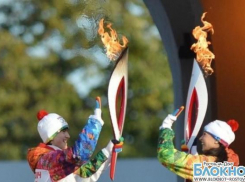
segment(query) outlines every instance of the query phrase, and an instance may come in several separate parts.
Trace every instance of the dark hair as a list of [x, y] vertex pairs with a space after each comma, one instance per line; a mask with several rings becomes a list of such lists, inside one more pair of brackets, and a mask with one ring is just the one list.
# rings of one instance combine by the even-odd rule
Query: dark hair
[[52, 145], [51, 141], [50, 140], [47, 144], [46, 142], [46, 145]]
[[219, 146], [218, 148], [214, 148], [207, 151], [202, 152], [204, 153], [204, 155], [214, 156], [217, 157], [216, 161], [214, 162], [223, 162], [228, 160], [227, 153], [225, 149], [225, 146], [220, 143], [219, 142]]
[[[59, 132], [69, 130], [69, 128], [70, 127], [66, 126], [62, 128], [55, 133], [54, 136], [56, 136]], [[48, 145], [52, 145], [51, 141], [52, 143], [52, 140], [51, 140], [47, 143], [45, 144]]]

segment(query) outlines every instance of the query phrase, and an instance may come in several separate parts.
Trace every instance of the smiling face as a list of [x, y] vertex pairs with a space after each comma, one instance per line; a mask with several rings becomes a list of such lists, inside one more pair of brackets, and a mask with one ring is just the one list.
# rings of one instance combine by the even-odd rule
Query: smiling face
[[202, 147], [202, 151], [204, 152], [210, 150], [210, 149], [219, 148], [220, 145], [218, 141], [213, 138], [209, 133], [205, 132], [203, 132], [203, 135], [198, 139], [201, 141]]
[[65, 129], [61, 131], [54, 137], [54, 138], [51, 142], [51, 144], [57, 147], [58, 147], [63, 150], [64, 148], [65, 150], [68, 146], [67, 147], [67, 142], [70, 137], [68, 130], [69, 129]]

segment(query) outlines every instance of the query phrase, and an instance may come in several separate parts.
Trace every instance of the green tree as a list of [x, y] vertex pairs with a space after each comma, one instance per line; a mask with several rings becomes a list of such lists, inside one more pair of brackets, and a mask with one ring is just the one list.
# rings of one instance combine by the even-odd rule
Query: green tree
[[37, 123], [36, 114], [38, 110], [45, 109], [49, 112], [55, 112], [60, 114], [70, 123], [71, 143], [76, 139], [78, 133], [84, 125], [87, 118], [93, 111], [96, 96], [102, 96], [104, 126], [99, 141], [97, 149], [103, 148], [112, 137], [112, 132], [107, 101], [107, 90], [109, 79], [114, 63], [110, 63], [105, 56], [104, 49], [97, 31], [99, 19], [104, 18], [106, 22], [111, 22], [119, 35], [125, 35], [129, 41], [129, 79], [128, 102], [124, 131], [125, 145], [121, 157], [152, 157], [156, 155], [156, 148], [159, 125], [168, 112], [172, 111], [173, 94], [172, 89], [172, 80], [165, 52], [157, 31], [145, 6], [141, 0], [106, 1], [102, 0], [88, 1], [68, 0], [64, 1], [56, 0], [39, 0], [19, 1], [15, 0], [0, 4], [0, 117], [0, 140], [1, 144], [0, 159], [25, 159], [27, 148], [34, 146], [41, 141], [36, 129]]

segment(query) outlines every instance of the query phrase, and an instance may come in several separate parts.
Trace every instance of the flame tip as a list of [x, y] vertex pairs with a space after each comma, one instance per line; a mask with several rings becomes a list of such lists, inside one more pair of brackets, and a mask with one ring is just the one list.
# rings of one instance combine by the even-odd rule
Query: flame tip
[[112, 23], [109, 23], [105, 26], [109, 29], [109, 33], [105, 31], [103, 27], [104, 23], [104, 19], [101, 19], [99, 23], [99, 27], [98, 32], [101, 37], [101, 39], [104, 45], [106, 51], [107, 57], [111, 60], [116, 60], [118, 56], [122, 51], [124, 47], [125, 47], [128, 42], [128, 39], [124, 36], [122, 36], [122, 44], [120, 44], [120, 40], [118, 39], [117, 32], [113, 29], [112, 28]]
[[211, 67], [211, 63], [215, 56], [214, 55], [208, 48], [208, 44], [209, 46], [211, 43], [211, 42], [206, 40], [208, 32], [214, 33], [214, 30], [212, 24], [208, 22], [203, 20], [207, 12], [204, 12], [201, 18], [202, 23], [204, 24], [203, 27], [198, 26], [193, 29], [192, 33], [194, 37], [197, 41], [197, 43], [195, 43], [191, 46], [191, 50], [193, 50], [196, 54], [196, 59], [197, 61], [204, 70], [205, 76], [210, 75], [214, 72], [212, 68]]

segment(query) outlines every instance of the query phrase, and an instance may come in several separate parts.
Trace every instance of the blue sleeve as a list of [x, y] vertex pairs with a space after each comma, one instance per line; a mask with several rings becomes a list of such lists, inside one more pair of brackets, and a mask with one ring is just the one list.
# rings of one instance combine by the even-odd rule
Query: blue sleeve
[[76, 141], [75, 144], [72, 148], [74, 157], [75, 157], [83, 161], [88, 161], [92, 155], [94, 151], [100, 134], [102, 127], [101, 123], [96, 119], [92, 117], [89, 117], [88, 121], [84, 128], [82, 130], [80, 134], [79, 133], [79, 137]]

